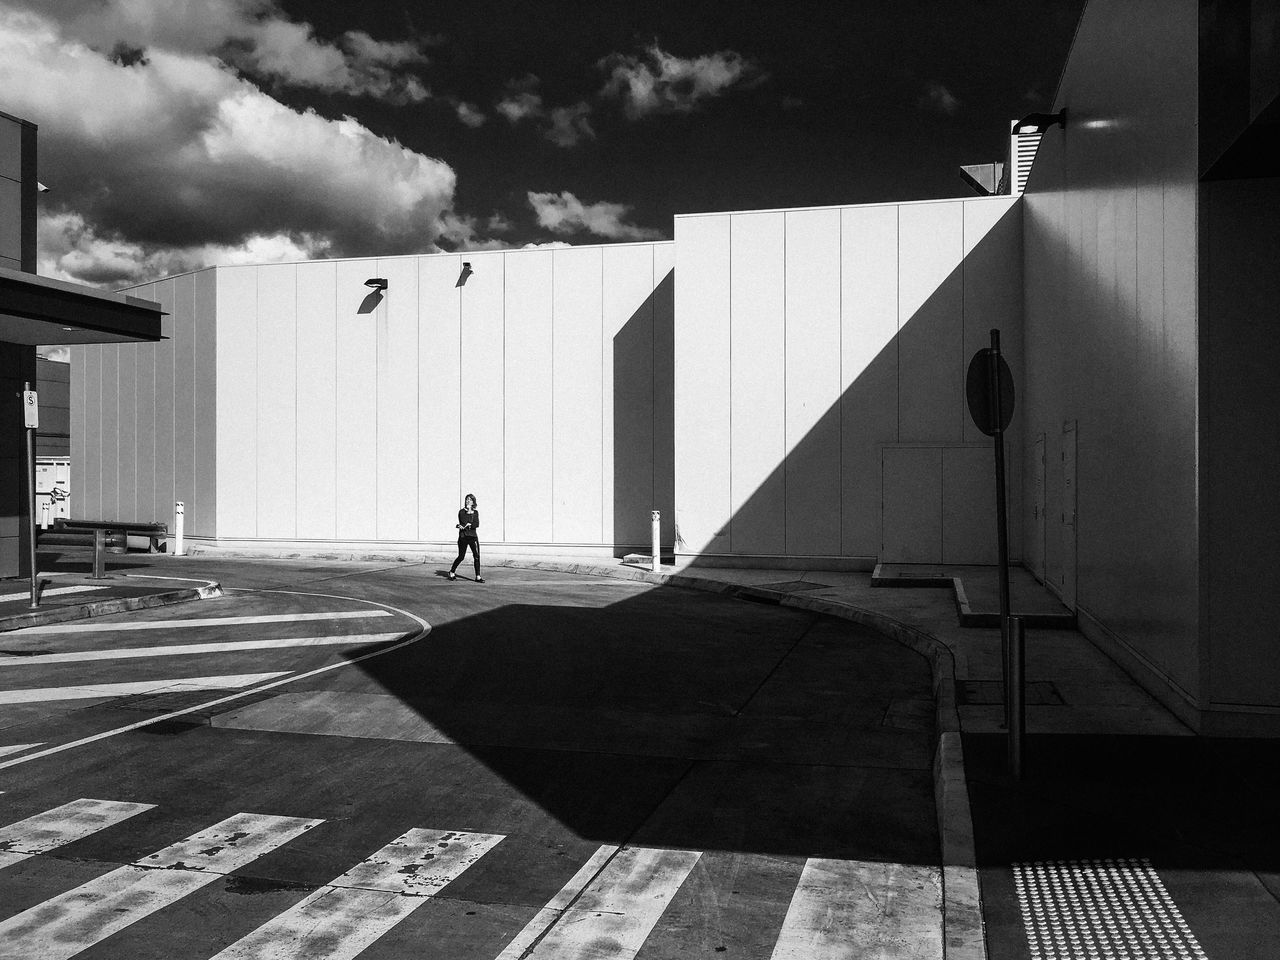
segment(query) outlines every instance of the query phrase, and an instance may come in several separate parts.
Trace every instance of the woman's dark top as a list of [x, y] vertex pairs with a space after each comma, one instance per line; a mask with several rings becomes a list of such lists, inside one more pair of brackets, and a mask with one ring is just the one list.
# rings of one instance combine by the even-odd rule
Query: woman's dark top
[[478, 539], [479, 516], [478, 511], [467, 511], [465, 508], [458, 511], [458, 523], [462, 525], [470, 523], [470, 527], [459, 529], [459, 537]]

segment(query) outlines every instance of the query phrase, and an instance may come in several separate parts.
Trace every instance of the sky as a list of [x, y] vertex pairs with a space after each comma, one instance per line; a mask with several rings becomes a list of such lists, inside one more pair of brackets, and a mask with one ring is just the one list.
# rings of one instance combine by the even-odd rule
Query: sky
[[958, 166], [1004, 159], [1009, 120], [1049, 107], [1084, 0], [1007, 0], [785, 3], [726, 0], [450, 3], [361, 0], [0, 0], [0, 111], [38, 123], [41, 194], [38, 273], [114, 289], [209, 265], [671, 238], [673, 214], [968, 196]]

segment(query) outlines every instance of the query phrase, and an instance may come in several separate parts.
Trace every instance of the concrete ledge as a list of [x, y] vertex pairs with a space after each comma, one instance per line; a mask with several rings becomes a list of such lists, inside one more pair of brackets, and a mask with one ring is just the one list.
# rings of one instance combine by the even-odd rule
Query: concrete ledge
[[[872, 587], [952, 589], [954, 595], [959, 625], [964, 628], [1000, 628], [1000, 617], [998, 613], [975, 613], [972, 609], [961, 578], [946, 576], [886, 576], [882, 574], [882, 564], [876, 563], [871, 582]], [[1021, 618], [1028, 629], [1076, 629], [1076, 619], [1075, 614], [1032, 614], [1012, 612], [1013, 616]]]
[[[121, 613], [223, 596], [221, 585], [214, 581], [180, 581], [175, 578], [174, 582], [187, 582], [195, 585], [191, 587], [162, 591], [141, 596], [106, 598], [75, 604], [27, 611], [23, 613], [0, 618], [0, 633], [35, 626], [42, 626]], [[144, 577], [139, 579], [155, 580], [172, 578]]]

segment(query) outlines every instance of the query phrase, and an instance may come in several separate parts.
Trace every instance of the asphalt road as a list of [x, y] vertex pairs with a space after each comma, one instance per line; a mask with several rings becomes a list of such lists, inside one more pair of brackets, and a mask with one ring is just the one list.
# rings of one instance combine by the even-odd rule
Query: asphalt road
[[907, 957], [942, 956], [937, 837], [931, 774], [933, 712], [928, 665], [916, 654], [847, 622], [706, 593], [532, 570], [494, 569], [488, 583], [448, 582], [434, 565], [194, 560], [182, 564], [182, 575], [218, 579], [227, 597], [93, 621], [116, 629], [4, 634], [0, 645], [0, 957], [443, 957], [458, 960], [524, 957], [837, 957], [856, 947]]

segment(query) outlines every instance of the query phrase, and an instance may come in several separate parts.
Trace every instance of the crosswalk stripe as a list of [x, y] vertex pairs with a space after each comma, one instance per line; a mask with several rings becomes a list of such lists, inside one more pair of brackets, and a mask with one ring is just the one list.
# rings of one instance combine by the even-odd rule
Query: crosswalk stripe
[[0, 957], [28, 960], [65, 960], [278, 847], [324, 821], [241, 813], [160, 851], [28, 909], [0, 923]]
[[56, 663], [83, 662], [103, 660], [174, 656], [241, 651], [250, 651], [307, 646], [342, 645], [362, 645], [389, 642], [400, 637], [401, 633], [378, 633], [374, 634], [361, 634], [216, 642], [193, 644], [176, 644], [146, 647], [64, 652], [27, 656], [0, 658], [0, 668]]
[[940, 957], [944, 956], [941, 919], [941, 881], [939, 868], [917, 865], [819, 859], [809, 859], [804, 866], [770, 960], [832, 960], [853, 956], [880, 957], [897, 956]]
[[133, 816], [153, 808], [154, 804], [122, 802], [82, 798], [0, 828], [0, 868], [4, 868], [81, 839]]
[[39, 746], [44, 742], [34, 742], [36, 743], [12, 744], [0, 746], [0, 756], [3, 756], [24, 751], [34, 747]]
[[[95, 591], [105, 589], [105, 586], [89, 585], [57, 587], [42, 590], [39, 594], [41, 599], [52, 596]], [[0, 602], [16, 600], [30, 600], [30, 590], [14, 593], [0, 594]]]
[[29, 627], [13, 632], [17, 636], [27, 636], [37, 634], [59, 634], [107, 632], [129, 632], [137, 630], [174, 629], [220, 626], [233, 626], [330, 620], [361, 619], [394, 616], [388, 610], [370, 610], [246, 616], [218, 617], [126, 622], [99, 622], [83, 624], [52, 624]]
[[664, 911], [698, 861], [700, 852], [629, 847], [619, 851], [576, 901], [527, 955], [530, 960], [633, 960]]
[[466, 870], [503, 839], [503, 835], [477, 834], [413, 828], [322, 888], [216, 955], [212, 960], [282, 960], [303, 956], [317, 960], [351, 960]]
[[616, 845], [605, 845], [598, 848], [592, 856], [546, 905], [536, 914], [498, 956], [494, 960], [520, 960], [525, 957], [529, 949], [551, 926], [619, 849]]
[[106, 698], [143, 694], [211, 689], [237, 689], [285, 675], [291, 671], [153, 680], [42, 688], [32, 688], [0, 691], [0, 705], [77, 699]]

